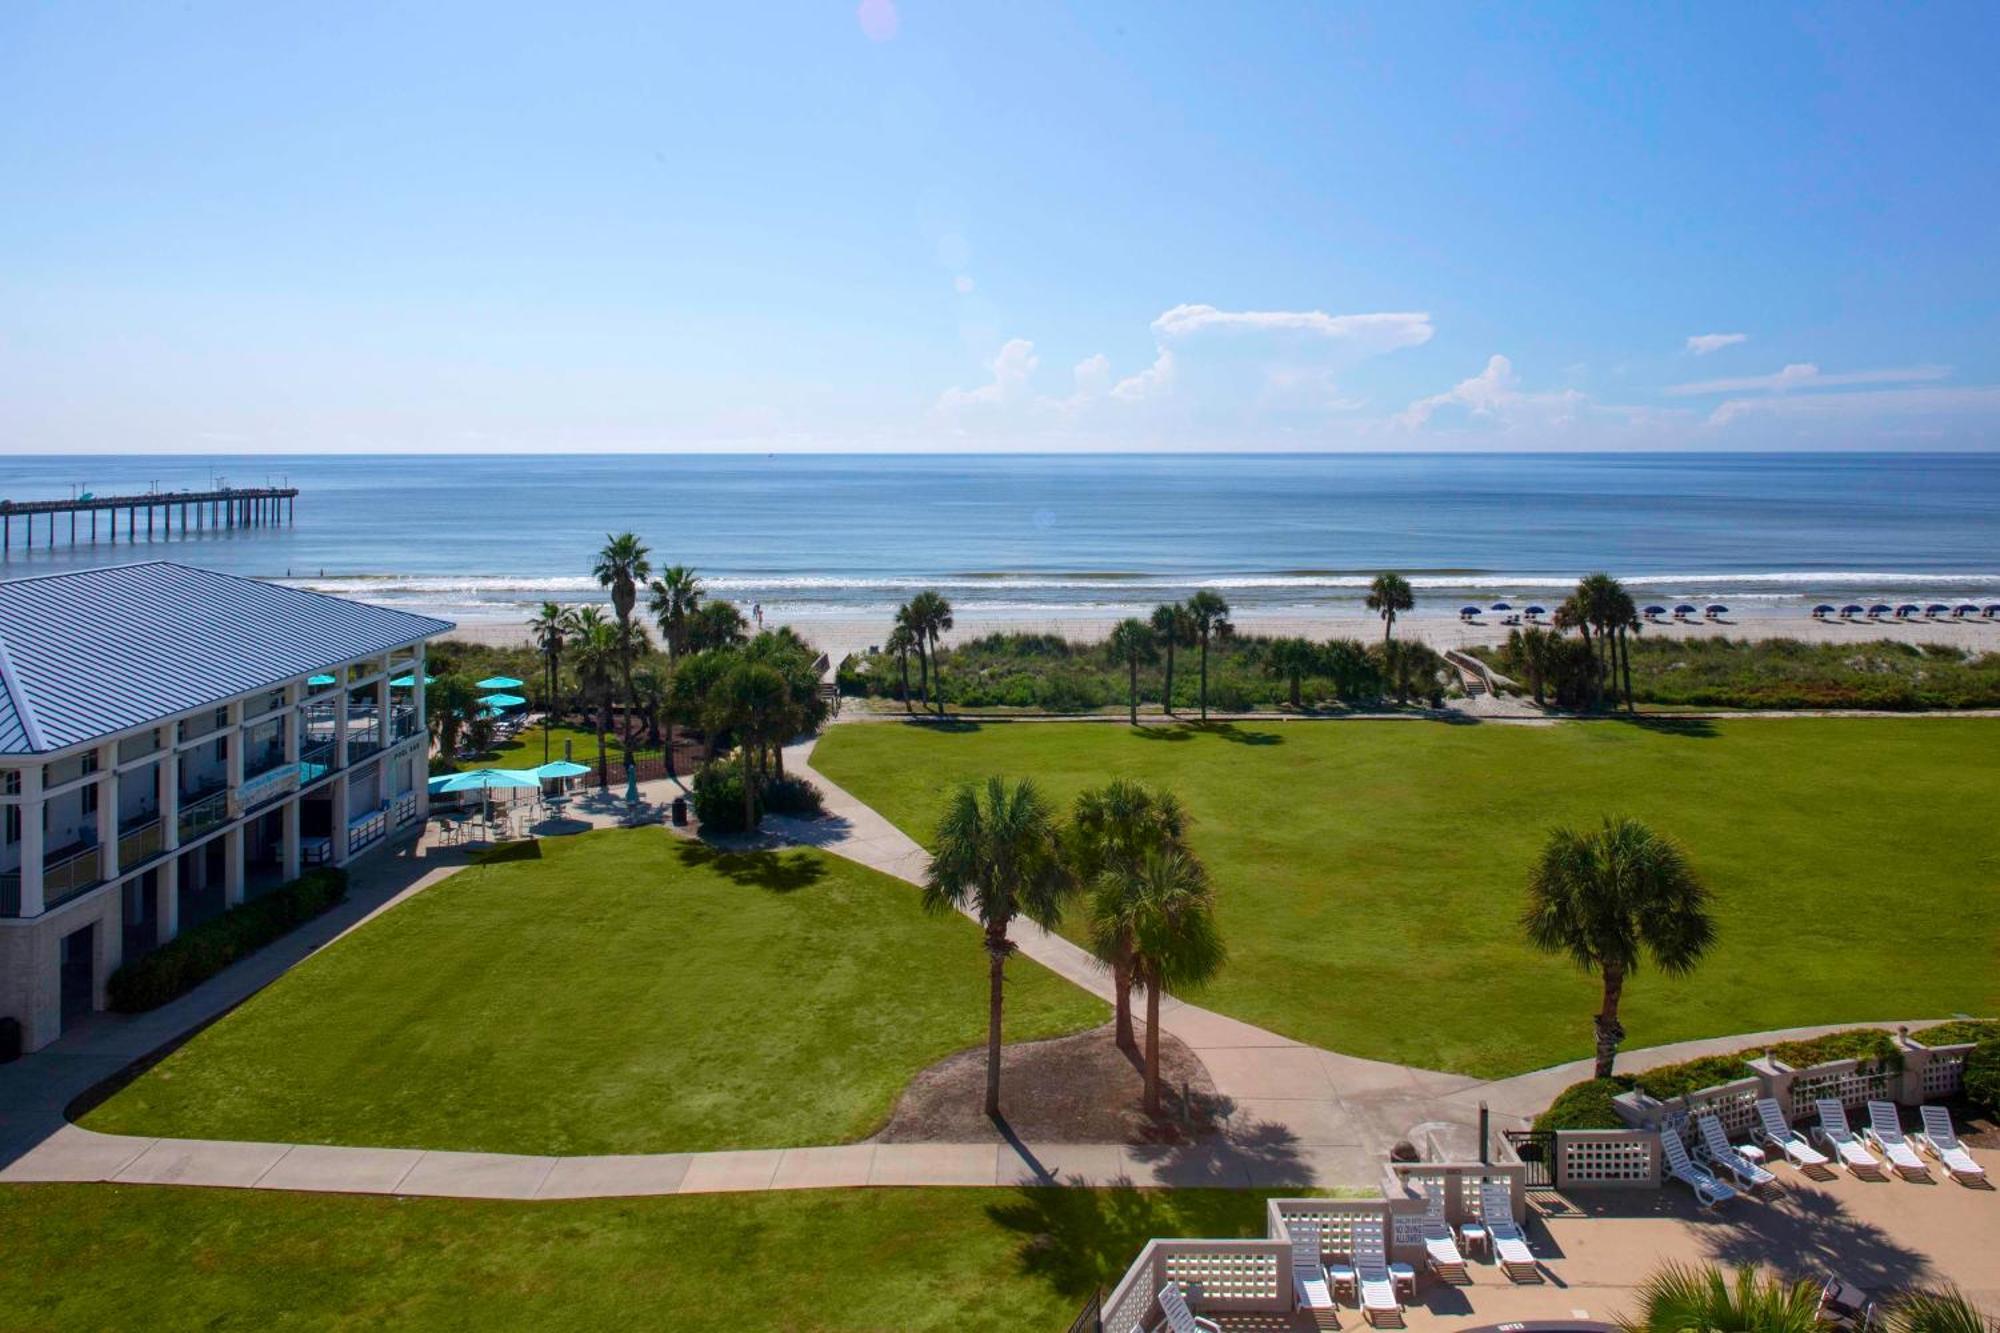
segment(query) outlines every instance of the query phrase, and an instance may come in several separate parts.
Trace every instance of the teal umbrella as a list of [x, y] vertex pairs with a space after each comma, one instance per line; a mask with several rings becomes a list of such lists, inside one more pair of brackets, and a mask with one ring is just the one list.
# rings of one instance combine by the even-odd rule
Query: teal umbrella
[[480, 702], [496, 709], [500, 709], [524, 705], [527, 701], [521, 696], [508, 693], [495, 693], [480, 697]]
[[[396, 688], [412, 688], [415, 684], [414, 675], [407, 673], [391, 680], [390, 685]], [[423, 683], [427, 685], [434, 682], [436, 677], [427, 673], [423, 678]]]
[[307, 683], [309, 687], [318, 688], [332, 685], [336, 683], [336, 677], [330, 674], [317, 674], [309, 677]]
[[539, 788], [539, 780], [534, 770], [480, 769], [441, 776], [430, 780], [430, 789], [434, 792], [482, 791], [499, 788]]
[[507, 690], [518, 689], [525, 683], [521, 680], [507, 676], [493, 676], [479, 681], [475, 683], [476, 688], [491, 690]]
[[588, 766], [568, 760], [556, 760], [542, 765], [532, 771], [541, 779], [564, 779], [585, 776], [592, 772]]

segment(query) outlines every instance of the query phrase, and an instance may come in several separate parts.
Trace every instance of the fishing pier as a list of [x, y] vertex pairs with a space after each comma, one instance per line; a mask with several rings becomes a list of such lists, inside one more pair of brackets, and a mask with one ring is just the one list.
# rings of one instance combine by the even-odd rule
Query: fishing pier
[[45, 544], [53, 549], [65, 516], [67, 520], [67, 544], [94, 544], [100, 540], [100, 515], [106, 516], [104, 540], [117, 543], [122, 513], [127, 543], [140, 541], [140, 515], [143, 510], [144, 540], [175, 536], [177, 519], [179, 534], [288, 525], [293, 521], [297, 487], [265, 487], [153, 493], [121, 496], [84, 495], [68, 500], [0, 501], [0, 551], [12, 549], [12, 527], [18, 519], [24, 526], [24, 549], [35, 545], [39, 520], [46, 517]]

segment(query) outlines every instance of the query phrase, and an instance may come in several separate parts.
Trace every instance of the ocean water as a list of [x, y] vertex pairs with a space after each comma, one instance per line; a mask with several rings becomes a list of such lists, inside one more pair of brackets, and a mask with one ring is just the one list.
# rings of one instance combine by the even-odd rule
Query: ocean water
[[515, 618], [541, 599], [598, 600], [590, 558], [607, 533], [636, 530], [659, 562], [695, 565], [714, 592], [778, 617], [877, 616], [925, 585], [941, 588], [964, 613], [1028, 619], [1120, 613], [1212, 585], [1241, 611], [1324, 611], [1357, 604], [1373, 571], [1396, 568], [1412, 579], [1422, 605], [1556, 596], [1582, 572], [1609, 569], [1645, 596], [1788, 606], [1824, 599], [2000, 600], [2000, 455], [1778, 455], [626, 456], [28, 457], [0, 460], [0, 497], [18, 499], [205, 488], [218, 476], [236, 485], [298, 485], [295, 526], [23, 551], [18, 519], [5, 577], [145, 558], [170, 558], [468, 620]]

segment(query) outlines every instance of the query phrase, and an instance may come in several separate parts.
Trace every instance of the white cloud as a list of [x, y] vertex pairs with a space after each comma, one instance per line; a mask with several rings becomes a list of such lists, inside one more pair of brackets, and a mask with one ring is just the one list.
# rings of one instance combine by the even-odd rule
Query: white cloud
[[1813, 419], [1832, 418], [1861, 424], [1868, 418], [1890, 418], [1915, 415], [1988, 415], [2000, 413], [2000, 386], [1952, 387], [1866, 390], [1857, 392], [1775, 396], [1727, 400], [1716, 407], [1708, 419], [1710, 424], [1718, 427], [1749, 418]]
[[1101, 395], [1109, 389], [1112, 383], [1111, 362], [1102, 352], [1086, 358], [1075, 366], [1073, 373], [1076, 391], [1078, 397], [1091, 397]]
[[1710, 333], [1689, 336], [1685, 343], [1685, 350], [1697, 356], [1704, 356], [1730, 346], [1747, 342], [1749, 335], [1742, 333]]
[[1025, 400], [1029, 396], [1028, 383], [1039, 363], [1031, 340], [1016, 338], [1005, 343], [991, 364], [992, 377], [989, 382], [971, 389], [951, 387], [941, 395], [938, 406], [945, 412], [959, 412], [971, 409], [1002, 407]]
[[1118, 382], [1110, 391], [1111, 397], [1123, 402], [1137, 402], [1162, 395], [1171, 389], [1174, 380], [1175, 360], [1172, 350], [1161, 349], [1153, 363], [1145, 369]]
[[1941, 380], [1950, 373], [1947, 367], [1931, 365], [1825, 374], [1814, 363], [1794, 363], [1773, 374], [1710, 380], [1670, 386], [1663, 391], [1670, 396], [1694, 396], [1729, 393], [1762, 392], [1780, 393], [1795, 390], [1857, 385], [1906, 383]]
[[1430, 340], [1434, 333], [1428, 313], [1415, 312], [1330, 315], [1322, 311], [1224, 311], [1207, 304], [1181, 304], [1164, 312], [1151, 323], [1152, 331], [1161, 338], [1179, 338], [1207, 331], [1272, 332], [1303, 333], [1363, 344], [1382, 350], [1421, 345]]

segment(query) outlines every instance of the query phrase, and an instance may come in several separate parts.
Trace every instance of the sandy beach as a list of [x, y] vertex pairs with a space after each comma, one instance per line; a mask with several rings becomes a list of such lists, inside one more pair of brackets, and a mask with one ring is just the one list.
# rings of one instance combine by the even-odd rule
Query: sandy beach
[[[1641, 632], [1648, 637], [1679, 638], [1735, 637], [1753, 639], [1788, 638], [1817, 643], [1863, 643], [1881, 640], [1946, 645], [1969, 651], [2000, 651], [2000, 620], [1816, 621], [1800, 609], [1770, 609], [1733, 613], [1714, 621], [1648, 623]], [[1271, 636], [1296, 635], [1319, 640], [1346, 636], [1371, 641], [1382, 636], [1382, 622], [1361, 610], [1332, 609], [1323, 614], [1247, 613], [1231, 617], [1239, 632]], [[1107, 616], [974, 617], [961, 614], [945, 642], [950, 644], [998, 632], [1059, 634], [1080, 643], [1102, 639], [1116, 621]], [[1438, 649], [1502, 642], [1513, 627], [1503, 625], [1495, 614], [1467, 623], [1455, 613], [1419, 609], [1397, 619], [1397, 635], [1418, 638]], [[788, 623], [835, 661], [881, 643], [889, 631], [886, 619], [795, 617]], [[448, 637], [491, 645], [526, 644], [529, 636], [524, 620], [466, 620]]]

